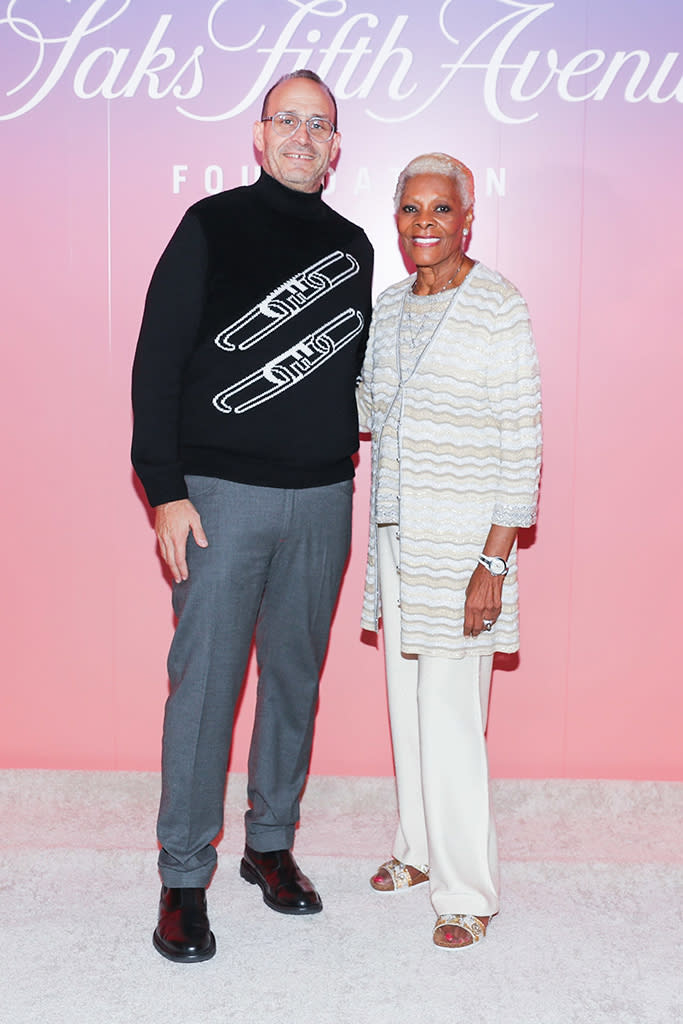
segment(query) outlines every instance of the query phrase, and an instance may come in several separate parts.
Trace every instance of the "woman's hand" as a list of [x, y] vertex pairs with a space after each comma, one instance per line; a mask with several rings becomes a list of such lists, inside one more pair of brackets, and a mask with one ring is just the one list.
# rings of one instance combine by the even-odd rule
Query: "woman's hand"
[[[477, 563], [467, 588], [464, 615], [464, 635], [476, 637], [484, 630], [490, 629], [500, 616], [502, 605], [502, 589], [505, 575], [495, 576], [481, 563]], [[482, 551], [489, 557], [498, 557], [507, 561], [517, 536], [517, 527], [506, 527], [492, 523]], [[485, 627], [484, 621], [492, 624]]]
[[485, 629], [484, 621], [495, 623], [500, 614], [502, 606], [502, 589], [505, 576], [493, 576], [482, 564], [477, 564], [467, 587], [464, 615], [464, 635], [476, 637]]

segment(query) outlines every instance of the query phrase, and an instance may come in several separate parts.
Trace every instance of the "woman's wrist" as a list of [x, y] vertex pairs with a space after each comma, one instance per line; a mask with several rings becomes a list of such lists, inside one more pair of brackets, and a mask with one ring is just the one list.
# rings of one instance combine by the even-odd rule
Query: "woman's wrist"
[[509, 568], [506, 559], [499, 555], [489, 555], [482, 553], [478, 559], [478, 564], [482, 565], [493, 577], [503, 577], [508, 574]]

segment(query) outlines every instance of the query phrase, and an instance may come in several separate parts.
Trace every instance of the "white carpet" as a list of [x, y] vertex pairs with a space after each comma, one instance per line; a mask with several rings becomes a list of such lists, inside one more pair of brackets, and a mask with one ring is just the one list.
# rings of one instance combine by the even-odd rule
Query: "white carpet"
[[157, 955], [150, 944], [159, 891], [153, 830], [159, 779], [151, 774], [0, 772], [1, 870], [0, 905], [5, 926], [0, 977], [0, 1020], [11, 1024], [179, 1024], [420, 1024], [434, 1021], [494, 1024], [676, 1024], [683, 1019], [681, 988], [681, 872], [683, 786], [674, 783], [540, 782], [499, 781], [494, 785], [502, 853], [503, 908], [479, 947], [463, 951], [440, 950], [430, 942], [433, 914], [424, 888], [397, 895], [374, 894], [367, 877], [388, 853], [394, 822], [392, 782], [385, 779], [311, 779], [295, 853], [324, 896], [324, 913], [299, 919], [273, 913], [262, 903], [260, 891], [238, 877], [244, 778], [231, 778], [219, 868], [209, 892], [210, 915], [219, 948], [215, 959], [200, 965], [173, 965]]

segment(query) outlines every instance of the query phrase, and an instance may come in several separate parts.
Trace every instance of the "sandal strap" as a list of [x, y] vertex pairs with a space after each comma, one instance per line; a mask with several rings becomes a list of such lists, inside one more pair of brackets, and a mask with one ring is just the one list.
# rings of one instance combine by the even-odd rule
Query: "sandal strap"
[[458, 914], [445, 914], [438, 917], [433, 931], [435, 933], [438, 928], [449, 925], [459, 927], [463, 929], [471, 936], [473, 944], [480, 941], [486, 935], [486, 928], [477, 916]]
[[[379, 867], [385, 869], [390, 876], [395, 890], [409, 887], [414, 884], [413, 880], [410, 874], [409, 866], [393, 857]], [[428, 865], [411, 865], [418, 871], [428, 877], [429, 873], [429, 869]]]

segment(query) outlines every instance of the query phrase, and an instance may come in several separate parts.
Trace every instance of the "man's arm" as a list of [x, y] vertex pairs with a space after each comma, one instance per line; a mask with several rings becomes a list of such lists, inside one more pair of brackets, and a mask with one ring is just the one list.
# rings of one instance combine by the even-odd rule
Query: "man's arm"
[[208, 541], [202, 526], [199, 514], [190, 500], [186, 498], [158, 505], [155, 511], [155, 531], [158, 539], [161, 555], [168, 566], [176, 583], [186, 580], [189, 575], [186, 557], [186, 548], [188, 533], [192, 532], [195, 542], [201, 547], [208, 547]]
[[197, 219], [190, 214], [186, 214], [157, 264], [148, 290], [134, 364], [132, 393], [134, 417], [132, 461], [152, 506], [156, 507], [155, 526], [161, 553], [177, 583], [187, 578], [186, 545], [188, 533], [192, 531], [195, 541], [202, 547], [208, 543], [197, 511], [188, 498], [179, 451], [179, 426], [184, 373], [195, 343], [204, 305], [207, 260], [206, 243]]
[[133, 367], [132, 396], [134, 418], [132, 461], [152, 507], [188, 496], [179, 455], [179, 428], [184, 375], [195, 344], [204, 306], [207, 259], [206, 243], [198, 221], [192, 214], [186, 214], [158, 262], [149, 286]]

